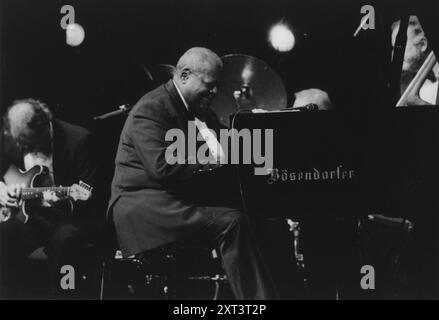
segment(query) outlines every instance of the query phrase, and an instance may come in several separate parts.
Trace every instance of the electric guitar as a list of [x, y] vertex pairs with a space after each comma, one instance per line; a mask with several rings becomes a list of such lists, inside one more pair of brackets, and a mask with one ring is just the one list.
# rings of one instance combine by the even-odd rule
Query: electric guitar
[[[69, 187], [55, 187], [53, 180], [47, 167], [37, 165], [29, 170], [24, 172], [20, 170], [12, 164], [4, 176], [4, 181], [6, 185], [13, 185], [15, 184], [24, 185], [21, 191], [21, 201], [18, 208], [6, 207], [0, 207], [0, 222], [5, 221], [14, 216], [24, 223], [27, 223], [31, 214], [33, 208], [43, 206], [58, 207], [68, 215], [73, 211], [73, 201], [86, 201], [91, 197], [93, 188], [82, 181]], [[54, 198], [55, 195], [57, 200], [61, 200], [52, 204], [47, 201], [48, 196]]]

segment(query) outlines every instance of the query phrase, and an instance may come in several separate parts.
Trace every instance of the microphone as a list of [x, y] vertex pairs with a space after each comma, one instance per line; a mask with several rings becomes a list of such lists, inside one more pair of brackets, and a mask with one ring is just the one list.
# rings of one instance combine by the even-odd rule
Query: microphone
[[129, 104], [124, 104], [120, 106], [119, 105], [118, 110], [107, 113], [93, 118], [95, 120], [104, 120], [109, 118], [118, 116], [123, 114], [127, 115], [129, 113], [133, 106]]

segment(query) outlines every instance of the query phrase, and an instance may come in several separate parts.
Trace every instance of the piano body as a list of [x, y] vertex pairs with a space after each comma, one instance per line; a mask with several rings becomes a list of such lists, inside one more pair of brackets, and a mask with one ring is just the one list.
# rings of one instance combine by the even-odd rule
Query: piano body
[[265, 218], [300, 218], [306, 215], [329, 215], [335, 217], [350, 217], [377, 214], [399, 217], [410, 217], [430, 211], [436, 210], [439, 181], [439, 109], [435, 107], [416, 107], [412, 108], [399, 108], [380, 113], [341, 113], [334, 111], [301, 112], [285, 111], [262, 113], [239, 113], [235, 115], [234, 126], [238, 131], [244, 129], [273, 129], [273, 169], [269, 175], [254, 175], [255, 164], [238, 166], [239, 180], [247, 213]]

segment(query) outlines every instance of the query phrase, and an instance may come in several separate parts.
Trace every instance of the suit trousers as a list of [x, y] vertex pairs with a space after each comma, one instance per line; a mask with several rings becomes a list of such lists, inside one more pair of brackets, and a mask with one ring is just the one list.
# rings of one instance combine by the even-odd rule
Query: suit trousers
[[12, 218], [6, 222], [0, 223], [0, 295], [4, 298], [25, 298], [29, 294], [26, 280], [29, 280], [29, 276], [39, 276], [37, 275], [29, 274], [31, 270], [26, 270], [25, 266], [27, 257], [36, 249], [43, 246], [48, 258], [49, 274], [51, 291], [61, 293], [60, 283], [61, 275], [60, 270], [63, 265], [70, 265], [75, 266], [80, 255], [81, 243], [85, 242], [87, 232], [85, 232], [86, 228], [81, 227], [81, 223], [75, 223], [62, 220], [52, 221], [36, 216], [32, 216], [28, 223], [24, 224], [19, 220]]
[[248, 219], [243, 213], [236, 209], [232, 208], [206, 206], [208, 207], [197, 207], [202, 213], [203, 218], [199, 221], [200, 233], [190, 235], [191, 238], [198, 238], [202, 241], [206, 240], [210, 244], [217, 249], [221, 258], [233, 292], [236, 298], [240, 300], [267, 300], [278, 299], [278, 294], [256, 242]]

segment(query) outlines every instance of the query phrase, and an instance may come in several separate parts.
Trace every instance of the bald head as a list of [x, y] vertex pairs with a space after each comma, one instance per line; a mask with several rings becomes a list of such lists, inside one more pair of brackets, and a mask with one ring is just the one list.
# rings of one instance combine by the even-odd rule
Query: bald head
[[222, 62], [219, 56], [209, 49], [200, 47], [194, 47], [185, 52], [177, 63], [176, 70], [173, 79], [184, 98], [189, 105], [189, 107], [194, 109], [201, 108], [208, 106], [217, 93], [217, 87], [222, 67]]
[[7, 114], [7, 120], [10, 133], [13, 137], [17, 137], [20, 132], [28, 131], [28, 124], [32, 122], [32, 120], [35, 115], [35, 111], [29, 103], [23, 102], [19, 102], [19, 103], [12, 105]]
[[295, 93], [295, 101], [293, 107], [294, 108], [305, 106], [309, 104], [316, 104], [320, 110], [329, 110], [333, 108], [333, 106], [329, 97], [328, 93], [320, 89], [312, 88], [313, 89], [308, 89], [301, 91]]
[[195, 72], [202, 72], [200, 73], [215, 71], [219, 71], [222, 67], [222, 62], [219, 56], [215, 53], [209, 49], [200, 47], [195, 47], [188, 50], [182, 55], [177, 63], [176, 69], [177, 73], [181, 72], [185, 69], [189, 69]]

